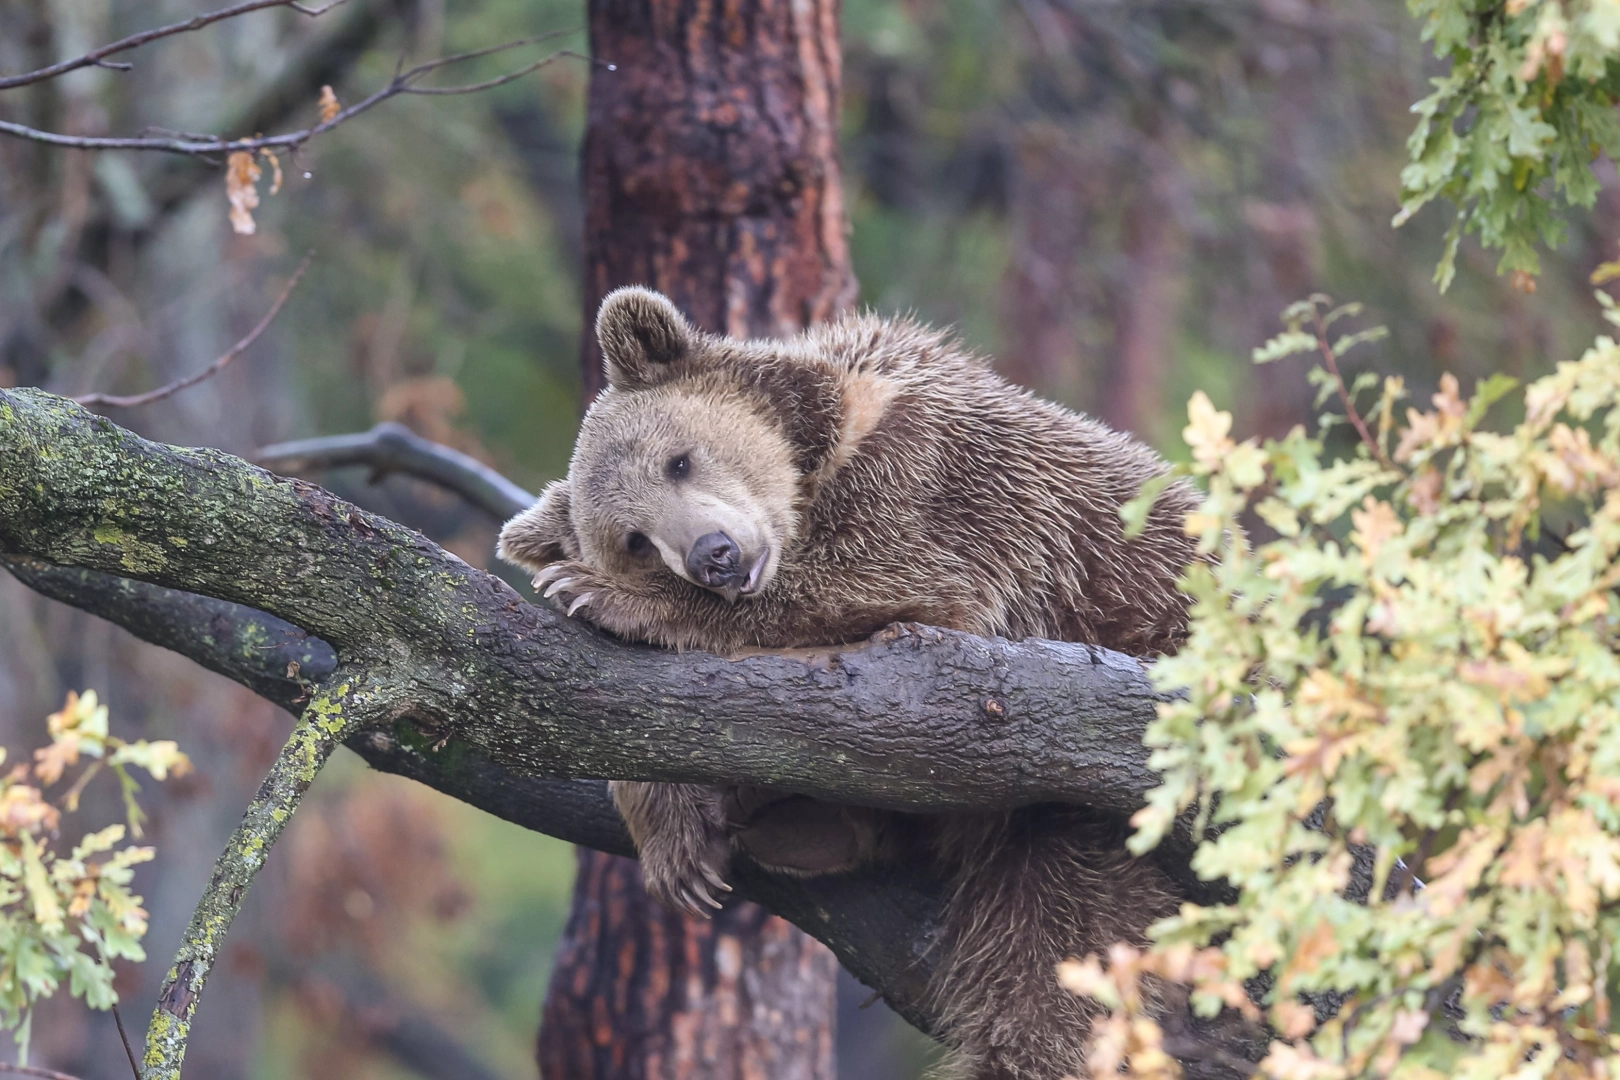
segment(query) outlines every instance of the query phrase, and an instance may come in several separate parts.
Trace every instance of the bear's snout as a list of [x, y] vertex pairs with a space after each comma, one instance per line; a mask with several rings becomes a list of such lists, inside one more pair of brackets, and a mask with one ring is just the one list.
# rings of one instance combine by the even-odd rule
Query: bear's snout
[[686, 567], [693, 580], [707, 587], [721, 589], [739, 584], [744, 575], [740, 548], [733, 538], [724, 532], [712, 532], [699, 537], [686, 556]]

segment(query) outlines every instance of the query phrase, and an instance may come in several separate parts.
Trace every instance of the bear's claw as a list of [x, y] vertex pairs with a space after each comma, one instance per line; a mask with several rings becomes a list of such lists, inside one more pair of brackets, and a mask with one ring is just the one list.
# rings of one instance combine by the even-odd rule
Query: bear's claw
[[715, 910], [721, 909], [723, 905], [717, 900], [703, 883], [694, 881], [686, 884], [680, 891], [682, 901], [689, 914], [704, 918], [711, 918], [711, 913], [700, 906], [700, 902]]
[[534, 574], [532, 580], [533, 587], [538, 590], [567, 571], [567, 563], [554, 563], [543, 568]]
[[567, 609], [566, 614], [570, 617], [574, 616], [575, 612], [590, 603], [595, 595], [594, 593], [587, 592], [574, 599]]
[[721, 869], [729, 859], [729, 845], [719, 831], [701, 827], [693, 830], [675, 830], [643, 845], [640, 852], [644, 879], [650, 892], [665, 905], [691, 917], [709, 918], [724, 902], [716, 897], [732, 891], [721, 875]]
[[701, 867], [702, 874], [707, 881], [716, 888], [725, 892], [732, 892], [732, 888], [720, 875], [716, 869], [709, 865], [705, 864]]

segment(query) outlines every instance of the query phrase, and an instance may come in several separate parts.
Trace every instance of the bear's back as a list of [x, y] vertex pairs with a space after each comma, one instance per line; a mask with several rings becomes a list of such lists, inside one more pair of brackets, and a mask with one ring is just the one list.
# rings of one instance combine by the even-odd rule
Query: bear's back
[[1118, 509], [1166, 466], [1149, 448], [1107, 426], [1015, 387], [937, 332], [903, 321], [853, 315], [807, 335], [844, 383], [845, 413], [873, 413], [856, 443], [837, 452], [838, 468], [818, 484], [806, 514], [805, 541], [834, 563], [904, 559], [913, 565], [905, 578], [940, 591], [968, 609], [966, 629], [1018, 638], [1032, 636], [1089, 642], [1138, 653], [1158, 653], [1174, 647], [1184, 624], [1185, 601], [1174, 585], [1194, 549], [1180, 525], [1197, 500], [1189, 486], [1174, 484], [1159, 498], [1143, 536], [1125, 541]]

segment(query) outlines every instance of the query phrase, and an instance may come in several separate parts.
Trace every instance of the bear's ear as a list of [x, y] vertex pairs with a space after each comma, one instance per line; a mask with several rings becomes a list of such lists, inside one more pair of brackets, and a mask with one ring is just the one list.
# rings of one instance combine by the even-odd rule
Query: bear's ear
[[580, 549], [571, 517], [571, 483], [565, 479], [549, 485], [534, 505], [511, 519], [503, 527], [498, 538], [497, 555], [503, 560], [533, 571], [564, 559], [579, 559]]
[[676, 367], [691, 351], [694, 331], [669, 299], [658, 292], [639, 287], [626, 287], [614, 291], [605, 298], [599, 310], [596, 328], [609, 385], [623, 389], [642, 389], [658, 384], [674, 375]]

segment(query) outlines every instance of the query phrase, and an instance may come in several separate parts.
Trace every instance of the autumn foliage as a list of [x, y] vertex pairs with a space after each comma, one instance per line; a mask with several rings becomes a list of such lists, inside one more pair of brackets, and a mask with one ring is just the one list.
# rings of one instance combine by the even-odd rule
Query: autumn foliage
[[[0, 1026], [12, 1031], [26, 1060], [32, 1007], [38, 1000], [51, 996], [65, 980], [71, 993], [99, 1010], [116, 1003], [111, 963], [118, 958], [140, 963], [145, 957], [140, 941], [147, 929], [147, 913], [130, 889], [135, 865], [153, 859], [153, 848], [125, 845], [126, 831], [140, 837], [143, 816], [134, 798], [139, 787], [129, 768], [137, 765], [158, 780], [190, 771], [190, 760], [170, 741], [125, 741], [109, 734], [109, 709], [89, 690], [83, 696], [70, 691], [63, 708], [46, 720], [51, 742], [34, 753], [34, 765], [18, 764], [0, 780]], [[62, 813], [76, 811], [86, 785], [104, 770], [119, 778], [128, 824], [113, 824], [84, 836], [68, 850], [59, 843]], [[46, 792], [66, 779], [73, 770], [73, 781], [53, 799]]]
[[[1188, 983], [1202, 1012], [1234, 1006], [1268, 1022], [1273, 1038], [1261, 1073], [1284, 1080], [1338, 1080], [1350, 1077], [1600, 1077], [1620, 1075], [1620, 1042], [1611, 1017], [1620, 926], [1620, 601], [1620, 344], [1604, 336], [1580, 359], [1531, 384], [1522, 395], [1523, 421], [1490, 431], [1493, 408], [1508, 409], [1513, 383], [1498, 375], [1464, 398], [1454, 377], [1398, 422], [1403, 381], [1387, 377], [1353, 453], [1336, 458], [1301, 427], [1279, 440], [1234, 442], [1230, 416], [1195, 396], [1185, 436], [1209, 495], [1187, 524], [1211, 559], [1190, 569], [1184, 587], [1195, 599], [1189, 644], [1154, 670], [1155, 683], [1182, 696], [1162, 706], [1148, 737], [1163, 782], [1136, 817], [1135, 850], [1152, 848], [1186, 811], [1197, 817], [1196, 871], [1237, 888], [1232, 903], [1185, 907], [1157, 927], [1154, 947], [1066, 965], [1064, 982], [1114, 1010], [1096, 1030], [1096, 1074], [1174, 1075], [1145, 1002], [1149, 976]], [[1327, 312], [1320, 296], [1285, 313], [1290, 331], [1256, 354], [1267, 362], [1310, 349], [1338, 371], [1329, 328], [1352, 309]], [[1250, 528], [1258, 517], [1276, 537], [1260, 543]]]

